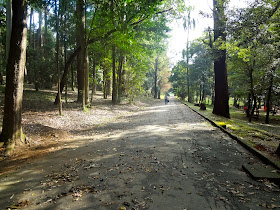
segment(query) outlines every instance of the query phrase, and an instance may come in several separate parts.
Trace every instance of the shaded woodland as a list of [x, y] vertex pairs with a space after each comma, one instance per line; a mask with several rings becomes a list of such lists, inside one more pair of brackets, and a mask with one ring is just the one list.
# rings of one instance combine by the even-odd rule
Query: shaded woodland
[[[213, 0], [213, 5], [214, 9], [212, 15], [214, 20], [214, 29], [208, 28], [200, 38], [188, 43], [183, 53], [182, 59], [173, 67], [170, 79], [172, 83], [174, 93], [180, 98], [189, 102], [203, 104], [214, 104], [213, 113], [219, 115], [229, 118], [229, 113], [228, 102], [231, 97], [234, 102], [234, 106], [238, 108], [243, 109], [247, 116], [249, 122], [251, 122], [254, 116], [258, 117], [259, 110], [266, 110], [266, 116], [265, 123], [269, 124], [269, 116], [279, 112], [280, 83], [279, 46], [280, 37], [279, 31], [280, 5], [280, 1], [262, 1], [264, 0], [253, 1], [247, 8], [229, 9], [227, 1], [217, 1]], [[211, 14], [203, 14], [210, 16]]]
[[184, 15], [184, 11], [188, 9], [182, 1], [121, 1], [115, 0], [109, 1], [61, 0], [40, 1], [36, 0], [31, 1], [19, 0], [12, 1], [1, 1], [1, 46], [0, 50], [1, 66], [0, 83], [6, 86], [3, 125], [1, 140], [7, 148], [7, 153], [13, 149], [15, 145], [25, 143], [25, 138], [21, 123], [23, 84], [29, 84], [36, 90], [57, 88], [57, 95], [54, 104], [58, 105], [59, 114], [63, 113], [62, 103], [67, 103], [67, 94], [69, 90], [77, 92], [77, 101], [84, 110], [94, 102], [93, 97], [97, 90], [102, 91], [104, 99], [111, 97], [113, 105], [119, 103], [123, 100], [133, 101], [136, 96], [140, 94], [160, 96], [161, 93], [167, 92], [169, 88], [168, 81], [169, 74], [168, 69], [169, 64], [166, 54], [166, 40], [169, 29], [168, 25], [174, 18], [178, 18]]

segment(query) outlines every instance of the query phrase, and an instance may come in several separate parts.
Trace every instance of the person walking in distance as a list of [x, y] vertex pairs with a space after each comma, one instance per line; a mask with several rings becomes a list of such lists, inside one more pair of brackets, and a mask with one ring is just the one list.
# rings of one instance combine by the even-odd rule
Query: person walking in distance
[[166, 93], [165, 98], [165, 104], [168, 104], [169, 100], [168, 99], [168, 95]]

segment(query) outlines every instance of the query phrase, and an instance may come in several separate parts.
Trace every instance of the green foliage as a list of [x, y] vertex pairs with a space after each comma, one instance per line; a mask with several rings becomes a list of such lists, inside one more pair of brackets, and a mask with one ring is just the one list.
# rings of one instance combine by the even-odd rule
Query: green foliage
[[[199, 101], [205, 100], [206, 96], [211, 96], [211, 91], [213, 83], [213, 69], [212, 58], [210, 53], [206, 46], [204, 45], [200, 39], [191, 42], [189, 53], [191, 64], [187, 65], [186, 61], [184, 60], [179, 61], [176, 66], [173, 67], [170, 79], [172, 83], [174, 93], [182, 99], [184, 100], [187, 96], [187, 82], [189, 79], [190, 96], [192, 99], [196, 95], [200, 95]], [[187, 76], [187, 68], [189, 65], [189, 71]]]

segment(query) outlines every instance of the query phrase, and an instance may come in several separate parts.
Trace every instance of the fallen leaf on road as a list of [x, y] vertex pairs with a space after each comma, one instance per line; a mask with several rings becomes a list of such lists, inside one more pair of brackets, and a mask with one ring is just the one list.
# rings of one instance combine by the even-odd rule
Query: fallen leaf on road
[[8, 207], [7, 209], [19, 209], [23, 207], [26, 207], [32, 203], [28, 200], [23, 200], [25, 201], [20, 201], [16, 204], [14, 204]]

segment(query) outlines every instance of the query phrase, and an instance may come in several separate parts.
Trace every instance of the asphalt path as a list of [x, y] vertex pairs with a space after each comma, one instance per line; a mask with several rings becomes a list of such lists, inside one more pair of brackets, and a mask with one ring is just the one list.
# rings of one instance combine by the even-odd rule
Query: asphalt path
[[280, 208], [280, 195], [279, 187], [265, 180], [254, 180], [242, 170], [242, 165], [260, 163], [257, 158], [233, 140], [174, 98], [170, 96], [170, 101], [166, 106], [162, 100], [152, 106], [143, 108], [130, 116], [126, 116], [109, 123], [94, 128], [95, 135], [89, 135], [94, 129], [87, 130], [87, 136], [68, 141], [57, 151], [24, 166], [15, 171], [0, 176], [0, 205], [1, 209], [21, 207], [28, 209], [139, 209], [177, 210], [190, 209], [196, 210], [205, 209], [255, 209]]

